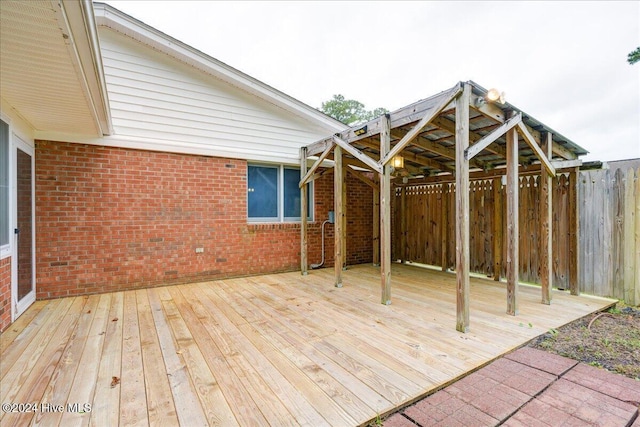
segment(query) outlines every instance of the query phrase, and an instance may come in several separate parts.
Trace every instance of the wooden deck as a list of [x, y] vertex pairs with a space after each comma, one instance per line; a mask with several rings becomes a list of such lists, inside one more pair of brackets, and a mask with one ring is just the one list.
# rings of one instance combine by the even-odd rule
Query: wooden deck
[[362, 424], [433, 391], [543, 333], [612, 304], [611, 300], [592, 297], [576, 297], [554, 290], [552, 306], [540, 305], [540, 288], [519, 286], [520, 316], [506, 315], [506, 284], [471, 278], [471, 329], [466, 335], [455, 331], [455, 275], [394, 264], [393, 268], [392, 306], [381, 306], [379, 270], [368, 266], [354, 266], [343, 273], [344, 288], [333, 288], [333, 269], [314, 271], [303, 277], [297, 272], [37, 302], [0, 337], [0, 403], [35, 403], [39, 413], [0, 413], [2, 426], [35, 424], [52, 425], [245, 425], [322, 425], [345, 426]]

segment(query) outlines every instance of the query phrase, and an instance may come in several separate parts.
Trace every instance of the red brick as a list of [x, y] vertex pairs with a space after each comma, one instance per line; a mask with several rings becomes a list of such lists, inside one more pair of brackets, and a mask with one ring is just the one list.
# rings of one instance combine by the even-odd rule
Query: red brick
[[577, 364], [578, 362], [574, 360], [530, 347], [523, 347], [507, 355], [503, 358], [524, 364], [529, 366], [549, 373], [558, 376], [562, 375]]
[[[297, 270], [300, 262], [300, 223], [252, 224], [247, 222], [246, 184], [247, 162], [242, 160], [155, 152], [47, 141], [36, 141], [36, 169], [37, 261], [38, 299], [88, 293], [114, 291], [166, 284], [191, 282], [227, 277]], [[372, 261], [372, 189], [348, 175], [347, 263], [352, 264]], [[321, 258], [321, 224], [333, 208], [333, 179], [330, 171], [314, 183], [315, 221], [309, 225], [309, 263], [318, 263]], [[325, 267], [333, 264], [333, 225], [327, 225]], [[204, 254], [195, 254], [195, 247], [204, 247]]]
[[414, 427], [417, 425], [410, 421], [399, 413], [397, 413], [384, 420], [383, 425], [385, 427]]

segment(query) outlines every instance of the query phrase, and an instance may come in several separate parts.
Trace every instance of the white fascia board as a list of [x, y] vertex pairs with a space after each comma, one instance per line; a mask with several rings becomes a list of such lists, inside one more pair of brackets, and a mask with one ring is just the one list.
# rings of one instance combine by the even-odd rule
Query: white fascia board
[[94, 7], [97, 24], [119, 32], [212, 76], [228, 83], [277, 106], [333, 133], [345, 130], [347, 126], [315, 109], [224, 63], [184, 43], [179, 41], [144, 23], [106, 4], [96, 3]]
[[92, 0], [52, 0], [52, 7], [58, 11], [58, 22], [62, 30], [67, 36], [67, 46], [82, 89], [100, 135], [109, 135], [113, 133], [113, 129], [102, 60], [93, 8]]

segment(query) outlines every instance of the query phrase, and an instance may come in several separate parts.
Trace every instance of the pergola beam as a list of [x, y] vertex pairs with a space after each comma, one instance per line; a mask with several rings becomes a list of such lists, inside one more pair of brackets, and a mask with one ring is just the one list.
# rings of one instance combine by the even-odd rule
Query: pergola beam
[[388, 164], [394, 156], [395, 156], [407, 146], [434, 118], [439, 115], [442, 110], [453, 100], [459, 95], [463, 88], [459, 87], [449, 96], [442, 99], [434, 108], [430, 109], [414, 127], [395, 145], [391, 151], [382, 156], [379, 162], [382, 166]]

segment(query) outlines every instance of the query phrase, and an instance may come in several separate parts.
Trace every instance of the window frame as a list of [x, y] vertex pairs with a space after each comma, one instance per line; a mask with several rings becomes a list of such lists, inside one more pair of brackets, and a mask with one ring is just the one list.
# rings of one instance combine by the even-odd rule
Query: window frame
[[[263, 223], [301, 223], [301, 217], [289, 217], [285, 216], [285, 170], [293, 170], [297, 171], [299, 176], [300, 172], [300, 168], [292, 165], [281, 164], [255, 163], [247, 163], [247, 211], [246, 215], [248, 223], [252, 224]], [[250, 167], [257, 167], [277, 169], [277, 181], [276, 185], [277, 197], [277, 213], [275, 217], [249, 217], [249, 195], [252, 189], [249, 186], [249, 180], [248, 176]], [[313, 182], [307, 184], [308, 192], [308, 209], [309, 213], [307, 217], [307, 221], [313, 221], [314, 211]]]
[[0, 241], [0, 259], [3, 259], [12, 256], [12, 242], [11, 225], [12, 221], [11, 202], [12, 198], [11, 179], [12, 170], [11, 143], [12, 128], [10, 120], [2, 114], [0, 119], [6, 127], [6, 146], [4, 147], [0, 146], [0, 150], [4, 150], [4, 156], [0, 156], [7, 164], [0, 165], [0, 170], [3, 170], [6, 175], [6, 190], [5, 195], [6, 200], [2, 200], [2, 205], [6, 210], [5, 214], [6, 224], [5, 230], [7, 238], [7, 242], [3, 245]]

